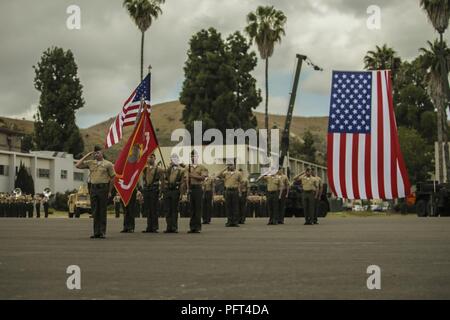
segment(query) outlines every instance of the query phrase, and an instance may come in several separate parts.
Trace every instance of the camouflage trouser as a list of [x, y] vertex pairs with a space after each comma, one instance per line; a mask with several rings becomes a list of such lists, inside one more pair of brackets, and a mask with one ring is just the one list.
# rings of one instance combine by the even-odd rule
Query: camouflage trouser
[[136, 190], [135, 190], [132, 195], [129, 201], [128, 206], [123, 206], [124, 218], [123, 229], [126, 231], [134, 231], [135, 227], [136, 205]]
[[279, 216], [279, 193], [278, 191], [274, 191], [272, 192], [268, 192], [267, 195], [267, 207], [269, 214], [269, 224], [278, 224]]
[[306, 223], [313, 223], [314, 221], [315, 201], [314, 192], [312, 191], [303, 191], [302, 196], [302, 198], [305, 220]]
[[158, 215], [158, 211], [157, 213], [158, 208], [159, 194], [159, 189], [149, 189], [145, 188], [144, 191], [144, 209], [147, 215], [147, 227], [146, 231], [152, 232], [159, 230]]
[[191, 186], [190, 195], [191, 220], [190, 218], [190, 230], [193, 231], [201, 231], [201, 223], [202, 207], [203, 191], [200, 185]]
[[211, 222], [211, 219], [213, 207], [212, 201], [213, 195], [212, 191], [205, 191], [203, 194], [202, 213], [202, 219], [205, 224], [205, 222], [207, 223]]
[[245, 223], [247, 212], [247, 192], [243, 192], [239, 198], [239, 223], [241, 224]]
[[178, 231], [178, 210], [180, 195], [180, 191], [175, 189], [173, 190], [169, 190], [165, 191], [164, 196], [164, 207], [166, 215], [166, 222], [167, 224], [166, 231], [170, 232], [174, 232]]
[[[108, 184], [92, 184], [90, 190], [90, 194], [92, 213], [94, 225], [93, 226], [95, 236], [104, 235], [106, 234], [107, 216], [107, 212], [108, 188], [109, 188]], [[48, 215], [48, 205], [44, 204], [45, 217], [49, 216]]]
[[239, 195], [237, 190], [225, 190], [225, 203], [227, 215], [227, 225], [235, 225], [239, 224]]

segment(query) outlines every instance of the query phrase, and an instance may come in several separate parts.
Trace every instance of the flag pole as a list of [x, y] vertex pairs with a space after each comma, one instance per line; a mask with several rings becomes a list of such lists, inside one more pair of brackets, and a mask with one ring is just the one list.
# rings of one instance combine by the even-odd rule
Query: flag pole
[[[160, 154], [161, 159], [165, 170], [167, 170], [167, 169], [163, 155], [159, 145], [159, 144], [158, 142], [158, 147], [157, 147]], [[150, 75], [150, 79], [149, 83], [150, 89], [151, 91], [151, 71], [152, 67], [150, 64], [148, 67], [148, 74]], [[156, 138], [156, 134], [155, 132], [155, 136]]]

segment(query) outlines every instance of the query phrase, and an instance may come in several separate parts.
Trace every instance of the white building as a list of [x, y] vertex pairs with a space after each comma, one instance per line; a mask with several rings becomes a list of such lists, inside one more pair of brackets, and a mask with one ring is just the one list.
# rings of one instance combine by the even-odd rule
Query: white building
[[10, 193], [14, 188], [15, 177], [22, 162], [33, 178], [36, 193], [42, 193], [45, 187], [49, 187], [53, 193], [76, 189], [81, 185], [87, 183], [88, 175], [88, 171], [75, 168], [75, 164], [76, 160], [73, 159], [73, 155], [62, 152], [42, 151], [37, 151], [29, 153], [25, 153], [0, 150], [0, 192], [5, 192]]

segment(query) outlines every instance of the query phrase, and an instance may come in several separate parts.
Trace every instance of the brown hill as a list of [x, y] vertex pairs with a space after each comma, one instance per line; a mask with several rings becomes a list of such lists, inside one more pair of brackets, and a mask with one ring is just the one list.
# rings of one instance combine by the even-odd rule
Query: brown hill
[[[165, 146], [175, 145], [176, 143], [170, 140], [172, 131], [177, 128], [184, 128], [184, 124], [181, 121], [183, 106], [179, 101], [172, 101], [152, 106], [152, 122], [159, 139], [160, 145]], [[315, 137], [318, 150], [323, 152], [325, 149], [325, 139], [328, 117], [293, 117], [291, 128], [291, 136], [300, 138], [306, 130], [310, 130]], [[85, 145], [85, 151], [92, 150], [94, 145], [98, 144], [102, 145], [110, 125], [114, 118], [111, 118], [105, 121], [84, 129], [80, 129], [81, 134]], [[0, 117], [0, 126], [6, 127], [10, 129], [28, 134], [32, 133], [34, 129], [33, 121], [14, 119], [4, 117]], [[276, 127], [282, 129], [284, 126], [285, 116], [277, 115], [270, 115], [269, 120], [270, 127]], [[107, 151], [106, 154], [110, 159], [114, 159], [123, 146], [126, 139], [125, 139]], [[258, 127], [262, 128], [264, 125], [264, 114], [256, 112]], [[132, 127], [127, 127], [124, 131], [124, 136], [128, 137], [132, 130]]]
[[[151, 118], [161, 146], [169, 146], [177, 144], [170, 140], [172, 131], [178, 128], [185, 128], [181, 120], [182, 115], [182, 111], [184, 107], [179, 101], [172, 101], [152, 106], [152, 111]], [[291, 128], [291, 135], [300, 138], [306, 130], [310, 130], [315, 137], [318, 149], [323, 152], [325, 148], [325, 138], [327, 127], [328, 117], [293, 117]], [[106, 121], [85, 129], [81, 130], [85, 144], [85, 150], [91, 150], [95, 144], [100, 144], [104, 143], [105, 136], [114, 118], [111, 118]], [[271, 128], [275, 126], [281, 129], [284, 128], [285, 116], [277, 115], [270, 115], [269, 120], [269, 124]], [[106, 152], [107, 156], [114, 158], [123, 146], [125, 142], [124, 140]], [[255, 113], [258, 123], [258, 127], [264, 127], [264, 113]], [[127, 137], [133, 128], [129, 127], [124, 130], [124, 136]]]
[[0, 117], [0, 127], [6, 128], [11, 130], [14, 131], [25, 134], [30, 134], [33, 132], [34, 128], [34, 122], [32, 121], [21, 119], [15, 119], [4, 117]]

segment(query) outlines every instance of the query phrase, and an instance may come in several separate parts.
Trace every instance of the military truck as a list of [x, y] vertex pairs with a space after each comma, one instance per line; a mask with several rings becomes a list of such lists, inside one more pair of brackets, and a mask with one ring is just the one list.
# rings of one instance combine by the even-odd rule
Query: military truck
[[431, 181], [426, 182], [417, 184], [417, 189], [415, 194], [416, 200], [415, 206], [416, 208], [416, 212], [419, 217], [436, 216], [450, 216], [450, 183], [439, 183]]
[[69, 218], [79, 218], [81, 214], [86, 213], [91, 214], [91, 207], [90, 198], [87, 186], [83, 185], [79, 187], [77, 192], [69, 195], [68, 202], [69, 213], [68, 214]]
[[[302, 201], [302, 194], [303, 190], [301, 185], [299, 181], [294, 181], [291, 186], [287, 201], [286, 202], [286, 206], [285, 217], [291, 217], [293, 216], [298, 217], [304, 217], [304, 213]], [[327, 184], [323, 184], [322, 192], [319, 203], [317, 208], [319, 217], [325, 218], [330, 209], [330, 206], [327, 195]]]

